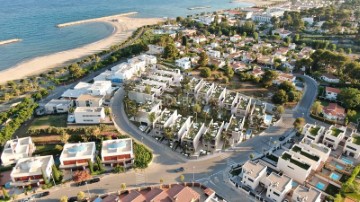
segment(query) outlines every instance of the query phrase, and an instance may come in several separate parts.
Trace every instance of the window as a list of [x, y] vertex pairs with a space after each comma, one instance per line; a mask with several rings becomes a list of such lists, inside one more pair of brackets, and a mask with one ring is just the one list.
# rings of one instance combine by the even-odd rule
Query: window
[[250, 178], [247, 179], [251, 182], [255, 182]]
[[333, 142], [335, 141], [326, 137], [325, 140], [332, 142]]
[[289, 166], [286, 166], [289, 168], [293, 170], [295, 169]]
[[274, 191], [273, 194], [277, 196], [280, 196], [280, 194], [278, 194], [278, 193]]
[[348, 148], [354, 151], [356, 151], [356, 149], [350, 146], [345, 146]]

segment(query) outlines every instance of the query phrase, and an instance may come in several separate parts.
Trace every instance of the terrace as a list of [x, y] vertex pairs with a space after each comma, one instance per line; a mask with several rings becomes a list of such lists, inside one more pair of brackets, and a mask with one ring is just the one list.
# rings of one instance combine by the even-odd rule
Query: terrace
[[353, 136], [352, 139], [352, 143], [357, 144], [355, 145], [360, 145], [360, 136]]
[[309, 130], [310, 134], [313, 136], [317, 136], [318, 134], [319, 129], [320, 131], [320, 127], [311, 127]]
[[233, 102], [236, 97], [236, 93], [232, 92], [226, 96], [225, 100], [225, 104], [228, 105], [232, 105]]
[[226, 88], [220, 86], [216, 87], [213, 91], [213, 94], [215, 98], [219, 98], [221, 94], [224, 90]]
[[191, 140], [193, 140], [200, 130], [202, 124], [200, 123], [193, 123], [190, 128], [189, 131], [185, 134], [184, 139]]
[[177, 119], [173, 127], [174, 127], [174, 128], [176, 132], [179, 131], [183, 124], [186, 122], [187, 118], [183, 117], [181, 117]]
[[299, 153], [304, 156], [317, 162], [317, 160], [318, 162], [320, 158], [319, 157], [308, 153], [302, 150], [303, 149], [297, 146], [295, 146], [292, 148], [292, 152], [293, 151], [297, 153]]
[[217, 134], [220, 127], [219, 128], [219, 123], [215, 122], [216, 123], [212, 123], [209, 128], [207, 133], [208, 133], [214, 138], [215, 138]]
[[310, 165], [307, 164], [294, 159], [293, 159], [291, 155], [287, 153], [285, 153], [280, 157], [283, 159], [287, 161], [289, 161], [293, 164], [298, 166], [299, 167], [304, 169], [307, 170], [310, 168]]
[[151, 112], [151, 111], [154, 107], [155, 106], [159, 104], [159, 102], [153, 102], [149, 101], [145, 103], [140, 106], [141, 107], [141, 111], [146, 112]]
[[331, 130], [331, 135], [335, 137], [338, 137], [340, 134], [341, 133], [345, 132], [337, 128], [333, 127]]
[[173, 112], [168, 111], [164, 111], [164, 114], [163, 112], [159, 120], [157, 121], [162, 124], [163, 124], [171, 117], [172, 113]]
[[238, 107], [239, 109], [244, 110], [245, 110], [249, 102], [249, 99], [244, 98], [240, 99], [240, 101]]

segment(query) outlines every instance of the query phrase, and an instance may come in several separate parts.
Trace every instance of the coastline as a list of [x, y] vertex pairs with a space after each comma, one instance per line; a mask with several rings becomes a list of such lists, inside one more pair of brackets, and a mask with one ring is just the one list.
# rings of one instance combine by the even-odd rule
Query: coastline
[[16, 43], [21, 41], [21, 39], [17, 38], [13, 38], [15, 39], [12, 39], [0, 41], [0, 46], [3, 45], [9, 44], [12, 43]]
[[73, 49], [68, 50], [34, 58], [20, 63], [14, 66], [4, 70], [0, 71], [0, 76], [1, 80], [0, 83], [5, 83], [12, 80], [17, 80], [25, 78], [29, 76], [36, 75], [49, 70], [56, 67], [64, 66], [89, 55], [105, 50], [109, 48], [113, 45], [120, 42], [124, 41], [131, 36], [134, 31], [138, 28], [146, 25], [150, 25], [155, 24], [163, 20], [162, 19], [156, 18], [132, 18], [124, 16], [107, 16], [112, 18], [110, 19], [106, 17], [103, 18], [89, 19], [89, 22], [95, 22], [108, 23], [114, 27], [113, 33], [107, 37], [98, 41]]
[[255, 4], [255, 6], [259, 7], [266, 6], [270, 5], [274, 3], [278, 2], [280, 1], [274, 0], [266, 0], [268, 1], [262, 0], [231, 0], [230, 3], [251, 3]]

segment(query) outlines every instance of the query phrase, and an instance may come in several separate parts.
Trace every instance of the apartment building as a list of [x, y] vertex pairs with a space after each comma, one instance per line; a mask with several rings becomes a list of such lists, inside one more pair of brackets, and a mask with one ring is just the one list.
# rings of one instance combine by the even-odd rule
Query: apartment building
[[105, 111], [103, 107], [77, 107], [74, 112], [74, 115], [75, 123], [80, 124], [98, 124], [105, 120]]
[[10, 140], [9, 140], [5, 143], [3, 151], [1, 155], [1, 161], [3, 166], [7, 166], [15, 163], [19, 160], [23, 158], [31, 157], [33, 153], [36, 149], [35, 145], [32, 140], [31, 137], [25, 137], [23, 138], [18, 138]]
[[77, 98], [75, 102], [77, 107], [101, 107], [103, 103], [104, 99], [104, 96], [96, 96], [89, 94], [82, 94]]
[[144, 125], [150, 125], [152, 124], [150, 120], [149, 119], [149, 115], [152, 113], [154, 113], [156, 118], [161, 112], [161, 108], [162, 104], [161, 100], [155, 100], [154, 102], [148, 101], [141, 105], [136, 116], [135, 121], [139, 122]]
[[70, 169], [79, 167], [83, 167], [83, 168], [87, 166], [89, 161], [94, 162], [95, 160], [95, 151], [96, 149], [95, 142], [85, 142], [81, 143], [66, 143], [63, 148], [63, 150], [61, 154], [59, 159], [60, 161], [60, 168], [65, 169]]
[[266, 176], [266, 172], [267, 166], [264, 165], [259, 162], [257, 162], [247, 161], [242, 167], [242, 174], [241, 172], [242, 178], [242, 184], [249, 187], [254, 190], [256, 189], [262, 179], [263, 180]]
[[307, 123], [308, 124], [305, 124], [302, 130], [302, 134], [304, 135], [304, 138], [308, 139], [310, 141], [314, 141], [315, 143], [319, 142], [320, 137], [324, 134], [325, 130], [325, 127], [323, 126], [311, 124]]
[[213, 83], [204, 83], [204, 85], [202, 85], [197, 94], [195, 94], [196, 99], [204, 103], [208, 103], [211, 98], [212, 93], [215, 88], [215, 84]]
[[337, 149], [337, 148], [339, 144], [345, 136], [346, 128], [347, 127], [339, 126], [332, 125], [325, 133], [323, 141], [323, 144], [333, 149]]
[[346, 140], [345, 145], [343, 151], [343, 153], [352, 157], [358, 159], [360, 155], [360, 134], [355, 132], [352, 132], [351, 137], [350, 137]]
[[283, 175], [281, 176], [273, 172], [271, 174], [264, 179], [264, 183], [267, 188], [266, 196], [272, 200], [273, 201], [278, 202], [282, 202], [284, 198], [285, 198], [287, 194], [292, 188], [292, 179], [289, 177], [285, 175]]
[[173, 127], [176, 122], [176, 120], [180, 118], [181, 116], [182, 115], [178, 115], [177, 110], [176, 110], [172, 112], [165, 109], [161, 113], [155, 121], [153, 127], [152, 135], [155, 136], [159, 137], [163, 137], [165, 133], [174, 133], [173, 128], [175, 127]]
[[52, 154], [47, 156], [43, 156], [23, 158], [19, 159], [16, 164], [13, 168], [10, 174], [11, 180], [13, 182], [9, 183], [13, 186], [20, 187], [33, 186], [31, 187], [39, 186], [44, 183], [44, 177], [50, 179], [52, 175], [52, 167], [54, 164], [54, 160]]
[[170, 84], [175, 85], [181, 84], [179, 83], [183, 80], [183, 76], [181, 72], [180, 73], [180, 69], [155, 69], [154, 73], [156, 73], [163, 76], [170, 77], [172, 79], [172, 83]]
[[282, 172], [296, 181], [302, 183], [305, 181], [310, 174], [312, 169], [311, 170], [311, 165], [307, 163], [302, 160], [302, 157], [297, 154], [290, 153], [285, 151], [282, 155], [278, 160], [277, 168]]
[[224, 129], [225, 124], [223, 120], [223, 122], [214, 122], [212, 119], [208, 126], [205, 133], [202, 138], [203, 142], [203, 146], [208, 150], [214, 150], [212, 151], [220, 150], [221, 148], [221, 144], [220, 146], [221, 140], [221, 136]]
[[132, 140], [131, 138], [127, 138], [125, 139], [107, 140], [102, 142], [101, 157], [102, 163], [106, 165], [110, 165], [112, 167], [117, 165], [121, 165], [122, 166], [127, 167], [132, 165], [134, 160], [133, 145]]
[[193, 152], [199, 151], [198, 150], [200, 143], [200, 139], [205, 132], [206, 132], [206, 128], [204, 123], [193, 122], [187, 131], [184, 132], [181, 138], [181, 142], [182, 146], [188, 151]]
[[219, 107], [223, 107], [224, 105], [225, 98], [226, 94], [227, 91], [225, 87], [217, 86], [213, 89], [212, 98], [210, 98], [216, 100], [216, 103], [217, 101]]

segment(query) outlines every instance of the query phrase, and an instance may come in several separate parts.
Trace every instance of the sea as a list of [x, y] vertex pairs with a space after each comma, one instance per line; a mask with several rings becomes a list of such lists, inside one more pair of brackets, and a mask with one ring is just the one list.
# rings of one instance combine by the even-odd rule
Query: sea
[[[228, 0], [0, 0], [0, 41], [16, 38], [22, 39], [21, 42], [14, 43], [0, 46], [0, 71], [11, 67], [17, 64], [33, 58], [76, 48], [102, 39], [110, 35], [113, 31], [113, 27], [105, 23], [91, 23], [83, 24], [61, 28], [56, 27], [57, 24], [124, 13], [134, 11], [139, 13], [134, 17], [170, 17], [185, 16], [198, 13], [238, 7], [248, 7], [255, 4], [242, 2], [240, 3], [232, 3]], [[196, 10], [187, 10], [191, 7], [200, 7], [203, 6], [210, 6], [211, 8]]]

